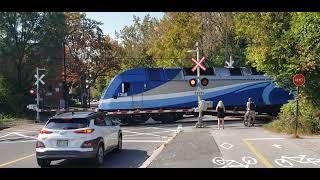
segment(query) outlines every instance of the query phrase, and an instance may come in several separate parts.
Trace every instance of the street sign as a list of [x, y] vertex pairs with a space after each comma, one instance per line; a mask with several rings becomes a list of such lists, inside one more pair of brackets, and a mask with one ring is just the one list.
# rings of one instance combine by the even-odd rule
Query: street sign
[[298, 87], [303, 86], [305, 82], [305, 78], [303, 74], [297, 74], [295, 75], [294, 75], [293, 79], [293, 83]]
[[192, 57], [192, 61], [196, 64], [192, 69], [193, 73], [197, 68], [198, 66], [205, 71], [206, 71], [206, 67], [201, 63], [205, 60], [205, 57], [201, 57], [203, 58], [198, 62], [196, 62], [198, 61], [193, 58]]
[[36, 86], [39, 81], [43, 86], [45, 84], [43, 80], [42, 82], [42, 78], [46, 75], [42, 74], [39, 79], [36, 73], [34, 76], [36, 78], [36, 82], [34, 83]]

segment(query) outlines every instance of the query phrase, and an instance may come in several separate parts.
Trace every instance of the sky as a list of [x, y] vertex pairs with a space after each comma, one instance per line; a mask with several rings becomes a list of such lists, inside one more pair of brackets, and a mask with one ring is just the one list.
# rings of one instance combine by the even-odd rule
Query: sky
[[112, 38], [116, 40], [115, 31], [120, 32], [123, 28], [123, 27], [127, 25], [128, 26], [133, 24], [133, 15], [135, 15], [141, 18], [142, 20], [145, 15], [150, 14], [150, 16], [159, 19], [163, 17], [164, 13], [160, 12], [86, 12], [86, 14], [88, 18], [96, 20], [101, 22], [104, 24], [100, 27], [102, 28], [104, 34], [108, 35]]

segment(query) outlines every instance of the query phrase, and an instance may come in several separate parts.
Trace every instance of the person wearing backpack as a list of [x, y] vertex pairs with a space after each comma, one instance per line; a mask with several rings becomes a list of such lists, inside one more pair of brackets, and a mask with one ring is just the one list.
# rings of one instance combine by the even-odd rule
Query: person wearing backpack
[[256, 108], [255, 104], [250, 97], [249, 99], [248, 97], [247, 105], [246, 103], [247, 109], [247, 111], [245, 115], [245, 118], [250, 118], [251, 122], [248, 123], [251, 124], [253, 127], [255, 123], [255, 108]]

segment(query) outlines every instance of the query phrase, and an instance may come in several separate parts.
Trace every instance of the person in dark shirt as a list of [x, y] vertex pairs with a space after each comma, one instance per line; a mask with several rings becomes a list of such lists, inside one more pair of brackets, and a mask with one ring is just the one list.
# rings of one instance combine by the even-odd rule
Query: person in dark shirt
[[224, 123], [225, 111], [225, 107], [222, 101], [220, 100], [217, 105], [216, 107], [218, 122], [218, 129], [220, 129], [220, 122], [221, 120], [223, 130], [224, 128]]

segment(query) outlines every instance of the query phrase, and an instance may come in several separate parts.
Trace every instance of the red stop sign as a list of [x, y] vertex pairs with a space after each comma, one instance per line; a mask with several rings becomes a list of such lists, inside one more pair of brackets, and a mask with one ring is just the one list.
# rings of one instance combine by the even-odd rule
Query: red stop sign
[[295, 76], [294, 74], [293, 81], [296, 86], [300, 86], [304, 85], [305, 81], [305, 78], [303, 74], [296, 74]]

